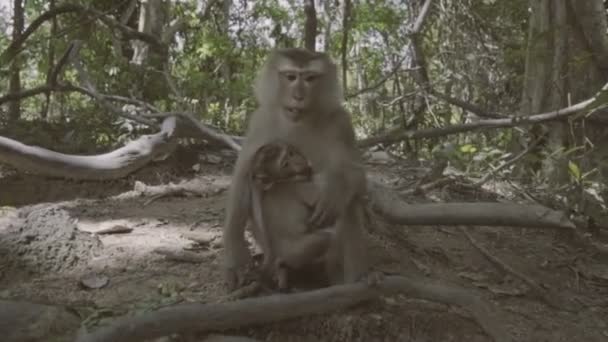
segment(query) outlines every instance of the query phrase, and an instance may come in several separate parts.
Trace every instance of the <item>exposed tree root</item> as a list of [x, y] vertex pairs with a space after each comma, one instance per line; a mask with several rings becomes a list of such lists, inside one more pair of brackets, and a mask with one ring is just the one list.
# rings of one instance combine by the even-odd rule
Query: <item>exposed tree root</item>
[[532, 279], [514, 269], [492, 254], [475, 240], [469, 233], [466, 228], [461, 227], [460, 229], [471, 244], [493, 264], [500, 269], [513, 275], [526, 283], [531, 288], [535, 295], [539, 297], [547, 304], [559, 310], [566, 310], [567, 308], [566, 304], [557, 299], [558, 297], [550, 293], [548, 289], [543, 288]]
[[189, 333], [199, 331], [214, 331], [274, 322], [315, 314], [325, 313], [350, 307], [356, 304], [384, 295], [402, 293], [411, 297], [424, 299], [462, 307], [468, 310], [484, 331], [496, 341], [504, 342], [512, 340], [502, 325], [503, 320], [500, 309], [463, 289], [443, 285], [423, 279], [399, 276], [389, 276], [372, 288], [363, 282], [351, 284], [338, 285], [316, 290], [292, 294], [279, 294], [224, 303], [202, 304], [197, 303], [181, 304], [136, 316], [117, 319], [114, 323], [87, 334], [79, 333], [76, 342], [132, 342], [164, 336], [174, 333]]
[[410, 225], [445, 225], [504, 226], [534, 228], [549, 228], [574, 229], [574, 225], [568, 219], [564, 213], [539, 205], [507, 203], [482, 202], [468, 203], [444, 203], [410, 204], [406, 203], [393, 191], [379, 184], [371, 182], [369, 188], [372, 207], [377, 213], [392, 223]]

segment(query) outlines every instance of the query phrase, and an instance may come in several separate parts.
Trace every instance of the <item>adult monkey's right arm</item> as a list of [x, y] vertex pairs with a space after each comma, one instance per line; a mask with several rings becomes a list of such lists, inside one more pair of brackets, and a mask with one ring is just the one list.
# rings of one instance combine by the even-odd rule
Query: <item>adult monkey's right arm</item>
[[242, 150], [239, 154], [232, 177], [232, 182], [229, 188], [227, 196], [226, 211], [223, 234], [223, 240], [224, 254], [223, 263], [224, 277], [229, 289], [232, 290], [242, 285], [244, 280], [245, 271], [243, 268], [247, 266], [252, 259], [245, 240], [244, 232], [249, 216], [249, 212], [251, 204], [252, 194], [251, 188], [248, 183], [247, 175], [248, 169], [247, 165], [249, 159], [245, 150]]
[[253, 194], [250, 179], [251, 160], [256, 150], [266, 142], [258, 138], [264, 135], [257, 131], [264, 128], [264, 124], [257, 124], [254, 120], [259, 113], [254, 111], [251, 123], [243, 143], [243, 149], [239, 152], [232, 176], [232, 181], [227, 194], [226, 211], [223, 233], [223, 246], [224, 250], [223, 263], [224, 278], [230, 291], [243, 285], [246, 269], [251, 261], [251, 256], [245, 238], [244, 232], [251, 215]]

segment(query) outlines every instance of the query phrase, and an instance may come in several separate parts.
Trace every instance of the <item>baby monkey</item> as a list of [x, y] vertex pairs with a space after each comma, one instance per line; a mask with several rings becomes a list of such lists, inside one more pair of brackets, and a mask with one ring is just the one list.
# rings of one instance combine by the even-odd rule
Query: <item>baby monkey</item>
[[287, 268], [296, 269], [315, 262], [324, 257], [335, 234], [334, 227], [312, 230], [307, 225], [319, 192], [312, 181], [313, 173], [308, 159], [294, 146], [279, 140], [261, 146], [254, 154], [251, 165], [252, 202], [253, 234], [260, 243], [264, 254], [261, 270], [263, 279], [276, 278], [280, 291], [287, 289]]

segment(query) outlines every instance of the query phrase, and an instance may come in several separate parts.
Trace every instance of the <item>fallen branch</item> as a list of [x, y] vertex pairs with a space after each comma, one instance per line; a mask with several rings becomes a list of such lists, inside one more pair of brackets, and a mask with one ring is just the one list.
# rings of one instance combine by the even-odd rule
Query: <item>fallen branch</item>
[[409, 204], [400, 199], [396, 193], [377, 183], [374, 183], [369, 187], [372, 209], [391, 223], [407, 225], [445, 225], [449, 226], [460, 225], [487, 226], [504, 226], [534, 228], [544, 228], [575, 229], [574, 223], [570, 222], [564, 213], [539, 205], [507, 203], [480, 202], [470, 203], [441, 203]]
[[547, 304], [559, 310], [565, 310], [566, 306], [557, 299], [557, 296], [551, 294], [549, 290], [543, 288], [530, 278], [514, 269], [492, 254], [475, 240], [466, 229], [461, 227], [460, 230], [466, 237], [471, 244], [493, 264], [503, 271], [511, 274], [523, 281], [531, 288], [535, 295], [539, 297]]
[[64, 154], [35, 146], [30, 146], [11, 139], [0, 136], [0, 163], [5, 163], [23, 171], [41, 175], [84, 180], [101, 180], [121, 178], [135, 171], [162, 155], [169, 153], [175, 148], [176, 141], [174, 133], [177, 118], [171, 117], [163, 121], [161, 132], [151, 135], [144, 135], [120, 148], [108, 153], [91, 156], [84, 156]]
[[179, 196], [190, 195], [202, 197], [202, 193], [199, 191], [194, 191], [186, 189], [181, 188], [177, 188], [175, 189], [171, 189], [165, 192], [157, 194], [151, 197], [151, 198], [144, 202], [143, 206], [147, 206], [153, 202], [161, 198], [175, 196]]
[[178, 184], [171, 183], [163, 185], [148, 185], [140, 181], [136, 181], [134, 185], [134, 191], [143, 196], [150, 196], [155, 197], [160, 195], [160, 197], [174, 195], [184, 193], [189, 193], [194, 195], [203, 197], [222, 191], [225, 187], [218, 187], [210, 186], [199, 181], [193, 180], [191, 181], [184, 181]]
[[484, 331], [496, 341], [504, 342], [512, 340], [500, 322], [504, 321], [498, 308], [463, 289], [451, 287], [412, 277], [388, 276], [374, 288], [362, 283], [338, 285], [316, 290], [287, 295], [281, 294], [240, 300], [234, 302], [207, 304], [192, 303], [181, 304], [132, 317], [125, 317], [118, 319], [108, 326], [102, 327], [88, 334], [81, 334], [77, 337], [76, 342], [131, 342], [160, 337], [176, 333], [188, 333], [229, 329], [275, 322], [309, 315], [325, 313], [350, 307], [356, 304], [376, 298], [381, 295], [388, 295], [402, 293], [414, 298], [419, 298], [462, 307], [469, 311]]

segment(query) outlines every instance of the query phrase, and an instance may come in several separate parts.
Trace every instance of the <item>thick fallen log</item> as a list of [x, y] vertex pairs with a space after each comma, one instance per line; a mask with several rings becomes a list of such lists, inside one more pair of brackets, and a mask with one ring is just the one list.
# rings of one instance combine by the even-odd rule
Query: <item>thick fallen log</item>
[[102, 327], [88, 334], [81, 331], [75, 342], [133, 342], [165, 336], [175, 333], [189, 333], [222, 330], [270, 323], [309, 315], [325, 313], [350, 307], [354, 305], [381, 296], [401, 293], [413, 298], [418, 298], [462, 307], [468, 311], [486, 333], [496, 341], [504, 342], [512, 340], [502, 325], [503, 319], [499, 308], [463, 289], [444, 285], [419, 278], [396, 276], [388, 276], [380, 283], [372, 287], [363, 282], [343, 285], [338, 285], [316, 290], [291, 294], [280, 294], [262, 297], [244, 299], [232, 302], [207, 304], [191, 303], [178, 305], [139, 315], [120, 318], [108, 326]]
[[563, 212], [553, 210], [540, 205], [508, 203], [481, 202], [469, 203], [441, 203], [409, 204], [400, 199], [395, 192], [381, 185], [372, 182], [369, 187], [372, 208], [381, 216], [391, 223], [407, 225], [447, 225], [452, 226], [459, 225], [482, 226], [509, 226], [513, 227], [575, 229], [574, 225]]
[[111, 152], [98, 155], [84, 156], [64, 154], [35, 146], [30, 146], [8, 138], [0, 136], [0, 163], [5, 163], [23, 171], [41, 175], [84, 180], [104, 180], [121, 178], [144, 166], [153, 160], [161, 156], [172, 152], [177, 145], [175, 132], [176, 124], [176, 117], [168, 117], [163, 122], [160, 132], [152, 135], [144, 135], [120, 148]]

